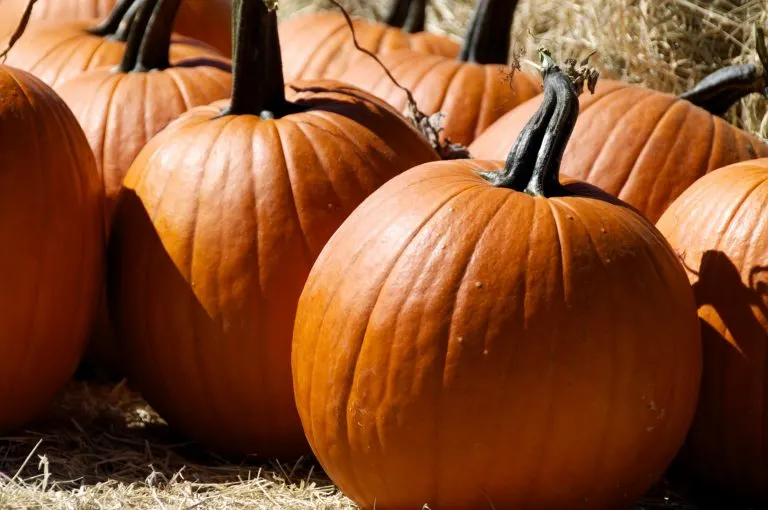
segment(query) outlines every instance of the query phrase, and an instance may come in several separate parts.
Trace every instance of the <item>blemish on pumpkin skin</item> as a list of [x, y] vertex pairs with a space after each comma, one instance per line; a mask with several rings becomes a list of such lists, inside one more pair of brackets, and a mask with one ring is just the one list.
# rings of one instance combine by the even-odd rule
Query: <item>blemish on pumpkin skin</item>
[[475, 287], [478, 289], [482, 289], [483, 287], [483, 283], [479, 281], [475, 283]]

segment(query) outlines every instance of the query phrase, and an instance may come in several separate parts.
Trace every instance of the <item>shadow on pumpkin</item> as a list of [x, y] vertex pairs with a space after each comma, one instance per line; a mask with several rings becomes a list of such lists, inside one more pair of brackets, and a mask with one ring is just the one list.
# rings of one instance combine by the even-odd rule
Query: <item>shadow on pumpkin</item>
[[[309, 453], [302, 459], [273, 459], [260, 456], [242, 456], [226, 455], [188, 438], [183, 432], [168, 426], [143, 399], [139, 393], [125, 383], [105, 385], [74, 381], [38, 419], [19, 430], [0, 438], [0, 472], [11, 476], [18, 471], [18, 480], [39, 481], [42, 475], [40, 456], [45, 457], [49, 474], [47, 485], [56, 484], [59, 489], [77, 490], [82, 484], [88, 486], [111, 481], [128, 484], [143, 483], [150, 477], [158, 484], [165, 483], [182, 471], [183, 480], [205, 484], [234, 483], [241, 479], [255, 479], [257, 474], [267, 481], [297, 483], [314, 482], [320, 487], [330, 484]], [[121, 291], [114, 271], [122, 256], [147, 257], [141, 267], [148, 265], [166, 275], [163, 284], [172, 288], [176, 300], [166, 307], [164, 320], [194, 322], [197, 331], [220, 327], [201, 305], [188, 283], [164, 249], [146, 209], [134, 191], [123, 189], [116, 215], [129, 215], [123, 218], [150, 249], [140, 251], [118, 232], [113, 232], [109, 248], [110, 278], [108, 285], [109, 303], [116, 303], [112, 296]], [[186, 411], [208, 417], [208, 426], [215, 429], [222, 412], [214, 402], [189, 399]], [[152, 383], [160, 385], [164, 379], [178, 376], [155, 362], [151, 356], [146, 356], [140, 367], [152, 376]], [[120, 321], [113, 308], [110, 316], [119, 335]], [[184, 415], [174, 416], [176, 423], [184, 423]], [[245, 415], [245, 410], [227, 412]], [[260, 391], [257, 387], [245, 391]]]
[[[765, 410], [763, 394], [765, 361], [768, 357], [768, 336], [759, 316], [768, 322], [768, 282], [760, 280], [768, 271], [768, 266], [751, 267], [747, 278], [742, 278], [742, 273], [725, 253], [711, 249], [703, 254], [699, 268], [685, 267], [698, 278], [693, 287], [699, 311], [704, 352], [701, 394], [705, 400], [701, 400], [697, 409], [696, 422], [679, 457], [670, 472], [673, 478], [687, 481], [702, 498], [702, 508], [723, 509], [751, 509], [748, 503], [736, 501], [730, 491], [717, 489], [724, 483], [739, 491], [766, 492], [762, 488], [768, 480], [768, 455], [755, 440], [768, 441], [768, 434], [762, 432]], [[729, 460], [729, 451], [739, 452], [740, 459], [749, 455], [754, 475], [749, 481], [729, 471], [729, 466], [734, 466], [735, 461]], [[738, 432], [745, 430], [754, 431], [746, 437]]]

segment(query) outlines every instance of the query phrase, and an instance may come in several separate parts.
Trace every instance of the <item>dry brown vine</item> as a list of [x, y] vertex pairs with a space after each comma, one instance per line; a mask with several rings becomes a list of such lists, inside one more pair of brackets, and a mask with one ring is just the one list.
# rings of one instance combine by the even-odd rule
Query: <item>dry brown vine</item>
[[443, 160], [460, 159], [467, 159], [471, 157], [466, 145], [453, 143], [448, 137], [441, 141], [440, 135], [443, 130], [442, 123], [445, 113], [439, 112], [429, 116], [420, 110], [412, 93], [408, 88], [401, 85], [386, 66], [374, 53], [360, 46], [351, 16], [343, 6], [336, 0], [328, 0], [340, 10], [345, 19], [352, 36], [352, 41], [356, 49], [373, 59], [383, 70], [394, 85], [405, 93], [407, 97], [407, 108], [406, 117], [411, 123], [429, 142]]
[[8, 54], [17, 41], [21, 38], [25, 31], [31, 18], [32, 10], [35, 4], [39, 0], [29, 0], [18, 26], [11, 36], [5, 49], [0, 54], [0, 59], [2, 59], [3, 64], [6, 62]]

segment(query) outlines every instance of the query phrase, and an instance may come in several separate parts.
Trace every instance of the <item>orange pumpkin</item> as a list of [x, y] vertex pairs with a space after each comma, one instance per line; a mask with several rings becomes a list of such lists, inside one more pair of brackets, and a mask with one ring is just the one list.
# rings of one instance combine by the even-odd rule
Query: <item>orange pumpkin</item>
[[[231, 34], [230, 30], [231, 0], [184, 0], [173, 28], [180, 33], [209, 44], [229, 57], [231, 51]], [[117, 5], [124, 4], [127, 0], [38, 0], [31, 14], [33, 20], [50, 20], [58, 24], [70, 21], [87, 21], [91, 24], [93, 19], [105, 17]], [[10, 34], [16, 27], [29, 0], [0, 0], [0, 38]], [[85, 27], [91, 25], [79, 25]]]
[[168, 63], [172, 24], [181, 0], [143, 0], [132, 24], [123, 57], [118, 67], [104, 67], [84, 73], [58, 86], [58, 91], [74, 113], [87, 135], [104, 181], [107, 202], [105, 215], [108, 227], [113, 212], [115, 200], [125, 174], [135, 158], [147, 141], [177, 117], [191, 108], [227, 97], [231, 86], [231, 74], [220, 59], [199, 57]]
[[[506, 67], [510, 42], [509, 29], [517, 2], [506, 0], [481, 0], [477, 7], [462, 49], [460, 58], [456, 59], [407, 51], [390, 52], [380, 56], [381, 61], [401, 85], [411, 91], [419, 109], [428, 116], [442, 111], [445, 116], [442, 137], [456, 143], [468, 145], [498, 119], [518, 105], [538, 94], [541, 89], [540, 81], [531, 75], [517, 71], [509, 77]], [[369, 57], [365, 56], [343, 74], [340, 79], [380, 97], [405, 114], [409, 111], [407, 94], [393, 83], [379, 63]]]
[[[128, 37], [130, 22], [142, 0], [123, 0], [113, 10], [105, 21], [98, 25], [93, 20], [60, 22], [43, 21], [33, 22], [27, 27], [23, 36], [15, 45], [8, 58], [8, 64], [32, 73], [54, 88], [86, 71], [101, 67], [119, 65], [125, 52], [125, 43]], [[196, 40], [174, 34], [170, 48], [170, 62], [178, 62], [188, 58], [204, 56], [214, 58], [220, 55], [216, 50]]]
[[760, 503], [768, 503], [768, 451], [760, 447], [768, 438], [764, 416], [768, 407], [768, 395], [765, 391], [768, 354], [768, 158], [731, 165], [715, 171], [699, 179], [671, 205], [658, 222], [658, 227], [683, 259], [696, 296], [702, 328], [704, 355], [704, 369], [698, 409], [681, 458], [681, 465], [707, 486]]
[[[716, 116], [738, 99], [758, 88], [763, 79], [754, 66], [750, 64], [718, 73], [688, 94], [678, 97], [622, 82], [606, 80], [598, 84], [596, 94], [581, 99], [581, 114], [563, 158], [563, 174], [592, 183], [634, 206], [653, 222], [657, 221], [664, 211], [682, 192], [703, 175], [723, 166], [741, 161], [768, 156], [768, 144]], [[498, 158], [510, 150], [509, 136], [519, 134], [529, 116], [541, 105], [542, 97], [538, 96], [505, 115], [470, 145], [469, 151], [476, 158]], [[744, 71], [748, 80], [758, 86], [743, 86]]]
[[[300, 79], [337, 79], [355, 62], [368, 58], [355, 47], [346, 18], [340, 13], [321, 12], [292, 18], [281, 23], [279, 29], [283, 41], [281, 48], [285, 79], [290, 82]], [[353, 19], [354, 32], [360, 47], [378, 54], [407, 49], [417, 52], [455, 58], [460, 54], [460, 45], [449, 37], [424, 32], [426, 0], [396, 0], [385, 24], [359, 19]]]
[[386, 181], [409, 167], [438, 158], [427, 142], [404, 119], [379, 100], [347, 85], [327, 81], [294, 83], [288, 102], [283, 88], [276, 14], [268, 11], [262, 0], [239, 0], [234, 3], [238, 18], [232, 100], [191, 110], [152, 140], [138, 157], [126, 178], [115, 219], [110, 248], [112, 314], [129, 367], [129, 378], [167, 422], [192, 437], [226, 452], [249, 453], [286, 458], [309, 452], [295, 407], [290, 368], [290, 349], [296, 303], [313, 261], [340, 223], [368, 195]]
[[558, 182], [558, 164], [579, 109], [573, 82], [556, 66], [545, 66], [545, 100], [513, 147], [507, 163], [475, 160], [446, 161], [421, 165], [390, 181], [368, 199], [339, 228], [314, 265], [298, 304], [292, 355], [295, 395], [303, 427], [315, 454], [333, 481], [363, 509], [450, 508], [600, 509], [625, 508], [659, 478], [682, 444], [695, 408], [701, 369], [700, 339], [693, 294], [675, 254], [655, 227], [630, 207], [591, 186], [570, 180]]
[[0, 66], [0, 246], [0, 310], [0, 431], [7, 432], [36, 417], [72, 375], [82, 354], [95, 313], [104, 267], [104, 248], [102, 190], [94, 159], [84, 135], [69, 109], [49, 87], [28, 73], [6, 66]]

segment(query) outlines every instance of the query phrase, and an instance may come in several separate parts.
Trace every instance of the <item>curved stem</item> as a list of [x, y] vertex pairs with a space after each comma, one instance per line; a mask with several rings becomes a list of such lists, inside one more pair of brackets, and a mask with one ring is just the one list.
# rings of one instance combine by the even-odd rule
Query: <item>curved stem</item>
[[142, 41], [145, 35], [146, 29], [155, 8], [159, 0], [144, 0], [139, 7], [129, 29], [125, 51], [123, 58], [119, 67], [119, 71], [125, 73], [133, 71], [137, 64]]
[[400, 28], [404, 31], [410, 33], [414, 33], [423, 32], [425, 29], [427, 0], [395, 0], [388, 15], [384, 21], [390, 26]]
[[132, 27], [138, 12], [146, 0], [135, 0], [121, 21], [117, 30], [111, 37], [112, 39], [117, 41], [126, 42], [129, 36], [131, 27]]
[[134, 71], [146, 71], [154, 69], [165, 69], [170, 67], [169, 55], [174, 24], [178, 10], [181, 4], [181, 0], [160, 0], [155, 5], [140, 47]]
[[284, 83], [276, 12], [267, 8], [263, 0], [233, 0], [234, 45], [233, 60], [233, 86], [231, 103], [223, 115], [256, 115], [265, 118], [277, 118], [291, 112], [293, 107], [285, 98]]
[[766, 80], [765, 73], [753, 64], [745, 64], [726, 67], [707, 76], [692, 88], [678, 97], [685, 99], [715, 115], [724, 115], [728, 109], [743, 98], [752, 93], [760, 93], [768, 96], [768, 84]]
[[552, 66], [544, 70], [544, 96], [541, 106], [522, 130], [510, 152], [503, 170], [499, 172], [484, 172], [480, 174], [494, 186], [507, 188], [539, 197], [547, 197], [562, 196], [568, 194], [559, 181], [559, 174], [562, 157], [576, 122], [579, 111], [578, 96], [572, 80], [557, 66]]
[[518, 0], [480, 0], [473, 14], [464, 42], [459, 59], [465, 62], [471, 62], [483, 64], [506, 64], [509, 58], [509, 52], [511, 41], [511, 29]]
[[135, 0], [119, 0], [115, 5], [106, 18], [97, 26], [87, 30], [91, 34], [99, 36], [106, 36], [115, 34], [123, 19], [126, 14], [135, 2]]

